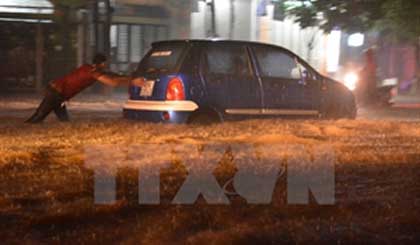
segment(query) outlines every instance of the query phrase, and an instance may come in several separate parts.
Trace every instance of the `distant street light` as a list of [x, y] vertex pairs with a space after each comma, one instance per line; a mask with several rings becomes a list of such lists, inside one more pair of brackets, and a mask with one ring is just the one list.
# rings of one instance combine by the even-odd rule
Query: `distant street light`
[[348, 46], [353, 47], [358, 47], [363, 46], [365, 37], [363, 34], [359, 33], [355, 33], [351, 35], [350, 35], [348, 39]]

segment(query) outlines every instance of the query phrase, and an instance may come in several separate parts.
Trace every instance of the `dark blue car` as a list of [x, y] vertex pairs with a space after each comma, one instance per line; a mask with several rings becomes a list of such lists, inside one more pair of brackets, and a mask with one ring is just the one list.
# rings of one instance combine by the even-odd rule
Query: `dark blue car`
[[124, 114], [125, 118], [159, 122], [182, 123], [197, 122], [202, 123], [251, 118], [278, 117], [355, 118], [357, 112], [353, 94], [342, 84], [323, 76], [295, 54], [288, 50], [277, 46], [252, 42], [234, 41], [181, 40], [179, 41], [166, 41], [154, 43], [152, 48], [140, 63], [134, 76], [143, 78], [147, 81], [142, 88], [134, 86], [129, 87], [130, 98], [124, 106]]

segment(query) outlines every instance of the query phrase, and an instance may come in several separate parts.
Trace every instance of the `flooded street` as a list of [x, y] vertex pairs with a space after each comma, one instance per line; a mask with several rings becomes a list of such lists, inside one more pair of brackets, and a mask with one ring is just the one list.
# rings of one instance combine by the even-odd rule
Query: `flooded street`
[[[0, 200], [1, 238], [14, 243], [18, 238], [31, 243], [70, 241], [82, 243], [133, 242], [164, 244], [176, 238], [180, 243], [197, 244], [212, 240], [216, 244], [263, 243], [267, 240], [288, 243], [313, 241], [324, 242], [340, 241], [344, 242], [371, 241], [386, 243], [409, 243], [419, 239], [420, 193], [420, 129], [419, 112], [414, 109], [361, 109], [358, 120], [254, 120], [226, 123], [208, 126], [168, 125], [128, 121], [122, 118], [120, 108], [125, 99], [123, 95], [111, 98], [99, 97], [86, 99], [82, 97], [69, 104], [72, 123], [60, 123], [51, 115], [43, 125], [26, 125], [21, 122], [35, 109], [37, 99], [20, 99], [19, 102], [9, 98], [0, 101]], [[319, 205], [313, 195], [308, 205], [294, 205], [287, 202], [287, 185], [285, 175], [279, 176], [270, 205], [251, 205], [238, 195], [229, 196], [229, 205], [211, 205], [201, 198], [195, 205], [173, 205], [171, 201], [186, 178], [187, 171], [183, 162], [173, 162], [170, 168], [161, 173], [161, 205], [138, 205], [138, 166], [141, 162], [124, 165], [117, 173], [117, 201], [111, 205], [95, 205], [93, 170], [86, 167], [86, 147], [106, 145], [114, 149], [105, 155], [111, 159], [119, 147], [141, 146], [145, 144], [157, 145], [154, 150], [145, 154], [156, 161], [162, 160], [164, 155], [161, 151], [167, 145], [204, 145], [221, 144], [227, 147], [237, 144], [251, 145], [263, 149], [268, 146], [302, 146], [311, 154], [315, 154], [318, 146], [328, 146], [335, 155], [335, 201], [333, 205]], [[224, 185], [235, 175], [235, 159], [221, 157], [214, 174], [220, 185]], [[254, 162], [254, 169], [266, 168], [264, 161]], [[114, 166], [113, 161], [101, 164], [108, 170]], [[289, 152], [283, 148], [284, 154], [292, 157], [297, 153]]]

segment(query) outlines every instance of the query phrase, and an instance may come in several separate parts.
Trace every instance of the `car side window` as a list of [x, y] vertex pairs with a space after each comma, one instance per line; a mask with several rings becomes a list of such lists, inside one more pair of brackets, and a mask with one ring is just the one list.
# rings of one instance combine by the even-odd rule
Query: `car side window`
[[273, 47], [255, 46], [257, 47], [253, 47], [260, 70], [263, 77], [279, 78], [290, 79], [298, 79], [300, 76], [300, 72], [295, 57], [294, 57], [283, 51]]
[[252, 76], [251, 64], [250, 63], [247, 51], [245, 46], [236, 46], [216, 45], [212, 45], [207, 48], [204, 57], [204, 72], [207, 74], [232, 75], [233, 76]]
[[317, 77], [314, 72], [310, 67], [308, 67], [300, 62], [298, 62], [298, 66], [301, 74], [301, 78], [307, 80], [317, 80]]

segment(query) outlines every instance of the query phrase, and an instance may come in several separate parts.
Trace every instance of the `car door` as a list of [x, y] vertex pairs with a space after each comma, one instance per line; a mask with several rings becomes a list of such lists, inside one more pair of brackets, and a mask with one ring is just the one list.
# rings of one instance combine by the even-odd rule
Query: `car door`
[[300, 75], [300, 79], [298, 83], [301, 89], [301, 109], [314, 112], [319, 112], [321, 100], [321, 94], [322, 80], [317, 74], [314, 69], [304, 62], [302, 60], [296, 59], [298, 66], [298, 70]]
[[298, 58], [291, 53], [281, 48], [263, 45], [257, 45], [252, 48], [262, 83], [264, 109], [263, 114], [284, 115], [316, 115], [318, 112], [314, 108], [313, 100], [315, 99], [311, 90], [316, 88], [303, 77], [304, 72], [299, 62]]
[[202, 59], [204, 79], [206, 83], [209, 101], [213, 104], [217, 104], [222, 109], [224, 113], [232, 115], [248, 115], [257, 114], [261, 108], [262, 99], [261, 98], [261, 90], [257, 78], [254, 73], [246, 45], [235, 43], [215, 42], [207, 45]]

